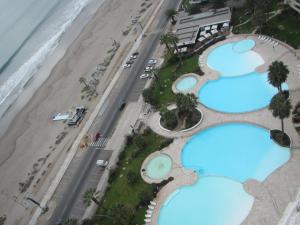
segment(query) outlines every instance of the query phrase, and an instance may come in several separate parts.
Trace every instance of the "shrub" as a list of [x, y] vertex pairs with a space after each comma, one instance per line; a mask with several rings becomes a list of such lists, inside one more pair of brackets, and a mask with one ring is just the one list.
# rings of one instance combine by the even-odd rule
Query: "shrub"
[[177, 116], [174, 110], [168, 111], [170, 110], [166, 110], [166, 111], [161, 112], [161, 121], [163, 126], [170, 130], [171, 130], [175, 129], [178, 124]]
[[127, 174], [127, 180], [128, 184], [133, 185], [137, 182], [139, 177], [137, 173], [132, 171], [129, 171]]
[[170, 145], [173, 141], [173, 139], [165, 139], [161, 142], [160, 147], [160, 149], [162, 149]]

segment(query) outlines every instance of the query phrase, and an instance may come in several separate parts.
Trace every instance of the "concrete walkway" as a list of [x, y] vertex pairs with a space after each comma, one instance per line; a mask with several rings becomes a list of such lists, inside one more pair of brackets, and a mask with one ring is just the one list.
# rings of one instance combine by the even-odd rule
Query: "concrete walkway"
[[[261, 183], [251, 180], [244, 183], [245, 190], [255, 197], [255, 202], [251, 211], [242, 225], [266, 225], [277, 224], [286, 208], [289, 202], [294, 201], [297, 195], [300, 183], [300, 151], [295, 148], [300, 145], [300, 139], [292, 123], [291, 118], [285, 119], [285, 129], [292, 139], [291, 159], [283, 166], [268, 177], [265, 181]], [[215, 125], [224, 123], [235, 122], [241, 122], [255, 124], [263, 127], [267, 129], [280, 129], [280, 120], [273, 117], [270, 111], [266, 108], [253, 112], [246, 113], [232, 114], [217, 112], [200, 104], [199, 107], [203, 113], [203, 121], [199, 126], [192, 130], [185, 132], [173, 132], [162, 129], [159, 125], [160, 116], [158, 111], [148, 119], [147, 123], [153, 131], [163, 136], [170, 138], [175, 138], [175, 141], [167, 148], [161, 151], [173, 157], [173, 169], [170, 174], [176, 179], [164, 187], [158, 194], [156, 201], [157, 205], [154, 210], [151, 225], [157, 224], [159, 210], [170, 194], [183, 185], [188, 185], [196, 181], [195, 175], [192, 171], [188, 171], [181, 166], [180, 156], [182, 147], [189, 137], [196, 133]], [[256, 45], [253, 50], [257, 52], [263, 57], [265, 64], [256, 69], [259, 72], [266, 71], [270, 64], [275, 60], [281, 60], [288, 66], [290, 73], [287, 81], [293, 105], [294, 105], [300, 100], [300, 77], [296, 72], [296, 65], [300, 63], [296, 56], [294, 51], [281, 44], [274, 48], [272, 46], [261, 41], [255, 35], [241, 35], [239, 36], [234, 36], [207, 49], [201, 56], [202, 60], [205, 60], [210, 51], [219, 46], [227, 42], [236, 41], [246, 38], [250, 38], [256, 41]], [[202, 86], [208, 80], [215, 79], [219, 76], [216, 72], [207, 67], [205, 62], [202, 68], [205, 74], [200, 81]]]

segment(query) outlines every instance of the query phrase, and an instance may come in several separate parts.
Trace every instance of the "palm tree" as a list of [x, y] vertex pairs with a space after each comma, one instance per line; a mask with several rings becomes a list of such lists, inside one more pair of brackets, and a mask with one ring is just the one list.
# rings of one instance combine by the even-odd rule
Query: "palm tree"
[[268, 79], [269, 83], [278, 89], [279, 92], [282, 93], [282, 83], [286, 82], [289, 71], [286, 65], [281, 61], [275, 61], [269, 66], [269, 70]]
[[87, 190], [86, 191], [83, 196], [83, 201], [86, 206], [89, 206], [90, 205], [95, 192], [95, 188], [91, 188]]
[[291, 112], [292, 106], [290, 100], [291, 99], [286, 98], [286, 96], [282, 93], [277, 93], [272, 99], [269, 106], [269, 110], [271, 110], [273, 115], [275, 118], [278, 117], [281, 119], [281, 124], [282, 132], [284, 132], [284, 119], [289, 117]]
[[170, 37], [168, 34], [162, 34], [160, 38], [160, 42], [161, 44], [165, 44], [170, 54], [171, 53], [172, 55], [172, 51], [170, 45], [171, 43], [172, 45], [172, 40], [171, 42]]
[[187, 116], [193, 113], [197, 105], [197, 99], [195, 95], [193, 94], [189, 94], [185, 95], [181, 93], [180, 93], [176, 95], [176, 103], [178, 110], [178, 114], [182, 116]]
[[174, 17], [177, 13], [177, 11], [173, 9], [168, 9], [170, 10], [166, 10], [166, 16], [169, 18], [171, 18], [172, 22], [173, 25], [174, 23], [175, 25], [176, 21]]
[[82, 77], [81, 78], [80, 76], [79, 81], [81, 85], [83, 83], [87, 89], [89, 87], [86, 82], [86, 78]]
[[183, 64], [181, 54], [179, 51], [177, 44], [179, 40], [176, 34], [172, 33], [168, 33], [170, 41], [173, 45], [180, 60], [181, 65]]

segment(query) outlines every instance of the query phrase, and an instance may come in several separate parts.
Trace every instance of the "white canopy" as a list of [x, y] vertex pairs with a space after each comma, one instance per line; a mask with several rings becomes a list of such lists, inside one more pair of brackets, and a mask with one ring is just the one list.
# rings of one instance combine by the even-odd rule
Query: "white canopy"
[[217, 29], [218, 26], [217, 25], [213, 25], [212, 28], [213, 29]]
[[229, 25], [229, 23], [225, 22], [227, 23], [223, 23], [223, 27], [228, 27]]
[[198, 38], [199, 43], [200, 42], [202, 42], [206, 39], [205, 38], [201, 36], [202, 37]]
[[219, 32], [215, 29], [210, 32], [213, 34], [215, 34]]
[[210, 35], [212, 34], [208, 33], [203, 36], [206, 38], [208, 38], [212, 36]]
[[204, 31], [209, 31], [211, 29], [210, 26], [206, 26], [204, 29], [206, 30]]
[[204, 36], [206, 33], [206, 31], [203, 31], [199, 33], [201, 34], [199, 35]]

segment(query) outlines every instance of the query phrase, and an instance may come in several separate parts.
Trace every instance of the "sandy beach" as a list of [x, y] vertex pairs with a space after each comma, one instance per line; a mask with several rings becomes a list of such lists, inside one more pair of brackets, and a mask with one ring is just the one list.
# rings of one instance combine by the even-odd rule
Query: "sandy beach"
[[[17, 116], [13, 120], [4, 136], [0, 140], [0, 180], [0, 216], [7, 215], [6, 224], [25, 224], [24, 216], [32, 213], [33, 205], [25, 201], [24, 197], [29, 196], [39, 200], [43, 195], [47, 187], [57, 171], [70, 147], [93, 108], [101, 96], [120, 64], [139, 32], [138, 25], [131, 25], [131, 20], [137, 16], [141, 16], [141, 22], [146, 21], [157, 0], [140, 1], [134, 0], [106, 0], [80, 34], [68, 49], [62, 59], [56, 65], [47, 79]], [[81, 90], [84, 86], [79, 83], [79, 78], [84, 76], [87, 80], [91, 79], [90, 75], [95, 72], [97, 65], [107, 58], [113, 47], [114, 40], [121, 44], [105, 73], [98, 76], [99, 84], [97, 88], [98, 96], [89, 101], [86, 97], [82, 99]], [[86, 117], [79, 127], [71, 128], [61, 122], [52, 122], [52, 117], [55, 113], [67, 110], [78, 105], [87, 106], [88, 110]], [[127, 30], [131, 30], [127, 36], [122, 33]], [[22, 212], [16, 216], [15, 211]]]

